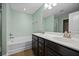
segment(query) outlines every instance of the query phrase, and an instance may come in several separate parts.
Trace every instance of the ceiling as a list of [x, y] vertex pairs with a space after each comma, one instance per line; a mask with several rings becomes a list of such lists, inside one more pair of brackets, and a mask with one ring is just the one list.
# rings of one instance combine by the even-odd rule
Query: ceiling
[[[52, 15], [61, 15], [71, 13], [79, 10], [79, 3], [57, 3], [57, 5], [50, 10], [46, 9], [44, 11], [44, 17], [46, 17]], [[43, 4], [44, 3], [11, 3], [10, 6], [12, 9], [17, 11], [26, 13], [31, 14], [35, 13]], [[26, 8], [25, 12], [24, 9], [24, 8]]]
[[[26, 13], [31, 14], [35, 13], [35, 11], [37, 11], [42, 5], [42, 3], [11, 3], [10, 6], [12, 9], [17, 11]], [[26, 10], [24, 12], [24, 7]]]
[[44, 13], [44, 17], [46, 17], [52, 15], [59, 15], [57, 16], [70, 13], [77, 11], [79, 11], [79, 3], [57, 3], [57, 5], [50, 10], [46, 9], [45, 9]]

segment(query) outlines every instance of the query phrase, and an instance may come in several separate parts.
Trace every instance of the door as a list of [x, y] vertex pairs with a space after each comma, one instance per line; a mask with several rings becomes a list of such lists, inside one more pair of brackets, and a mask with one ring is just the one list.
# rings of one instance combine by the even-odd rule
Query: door
[[66, 32], [70, 31], [67, 29], [69, 29], [68, 24], [68, 22], [69, 24], [68, 19], [64, 20], [63, 21], [63, 32], [68, 31]]
[[45, 39], [40, 37], [39, 40], [39, 56], [44, 56], [45, 54]]

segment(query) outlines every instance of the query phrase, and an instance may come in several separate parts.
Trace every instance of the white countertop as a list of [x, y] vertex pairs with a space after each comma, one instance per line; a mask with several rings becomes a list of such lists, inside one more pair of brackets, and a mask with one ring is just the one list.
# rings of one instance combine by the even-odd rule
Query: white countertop
[[33, 33], [33, 34], [38, 36], [49, 40], [57, 43], [62, 45], [76, 50], [79, 51], [79, 39], [78, 38], [74, 38], [68, 39], [70, 38], [64, 38], [62, 33], [51, 33], [53, 34], [47, 33], [43, 34], [41, 33]]

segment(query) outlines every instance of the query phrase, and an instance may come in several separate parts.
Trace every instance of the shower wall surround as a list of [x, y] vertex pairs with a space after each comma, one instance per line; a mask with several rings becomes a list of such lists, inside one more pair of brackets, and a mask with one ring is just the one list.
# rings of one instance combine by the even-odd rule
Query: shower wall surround
[[44, 31], [47, 32], [54, 32], [54, 23], [55, 19], [54, 21], [54, 16], [49, 16], [43, 19], [43, 21]]

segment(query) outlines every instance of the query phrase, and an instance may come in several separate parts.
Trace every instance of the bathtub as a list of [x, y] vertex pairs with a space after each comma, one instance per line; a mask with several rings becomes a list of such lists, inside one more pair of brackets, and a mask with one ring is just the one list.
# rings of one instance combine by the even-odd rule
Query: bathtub
[[17, 37], [13, 39], [11, 39], [8, 41], [8, 45], [7, 54], [9, 55], [14, 54], [21, 51], [29, 49], [33, 48], [32, 47], [32, 36], [25, 36], [21, 37]]
[[13, 39], [11, 39], [8, 41], [8, 45], [11, 45], [15, 44], [24, 43], [30, 41], [32, 41], [32, 36], [25, 36], [21, 37], [17, 37]]

